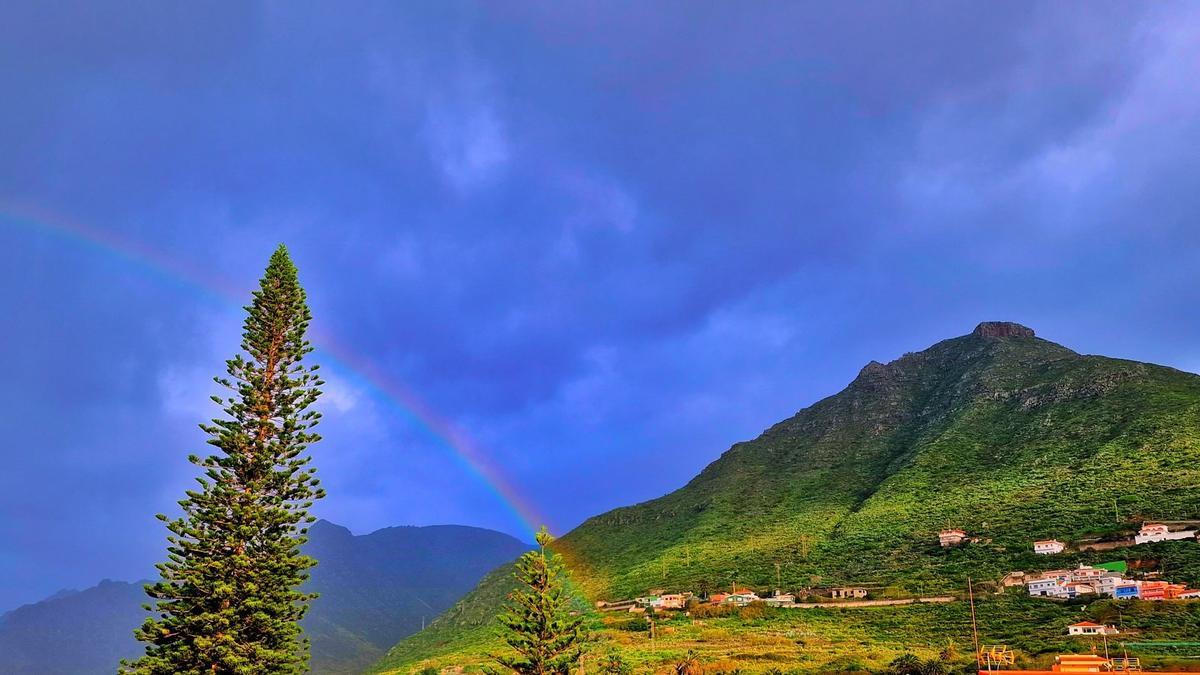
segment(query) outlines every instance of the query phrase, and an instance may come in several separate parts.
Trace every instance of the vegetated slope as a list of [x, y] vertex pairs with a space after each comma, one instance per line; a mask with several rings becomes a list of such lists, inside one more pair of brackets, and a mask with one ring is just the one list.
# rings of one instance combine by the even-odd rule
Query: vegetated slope
[[[655, 588], [701, 591], [737, 584], [766, 589], [778, 578], [787, 589], [859, 582], [917, 594], [962, 589], [967, 576], [997, 578], [1008, 569], [1039, 569], [1078, 560], [1077, 556], [1048, 560], [1030, 553], [1032, 540], [1051, 537], [1067, 540], [1133, 526], [1141, 518], [1180, 519], [1200, 516], [1200, 377], [1165, 367], [1077, 353], [1034, 336], [1032, 331], [1016, 324], [988, 322], [968, 335], [947, 340], [887, 364], [869, 363], [846, 389], [805, 409], [749, 442], [736, 444], [682, 488], [667, 496], [591, 518], [558, 542], [590, 599], [631, 597]], [[488, 601], [503, 594], [483, 587], [438, 622], [435, 630], [395, 647], [380, 669], [485, 639], [479, 629], [491, 612], [470, 606], [474, 596]], [[947, 526], [961, 527], [984, 542], [947, 551], [938, 547], [937, 532]], [[1189, 563], [1173, 567], [1172, 577], [1197, 583], [1200, 570], [1188, 552]], [[1164, 547], [1165, 556], [1181, 548]]]
[[[491, 569], [520, 555], [529, 546], [510, 536], [490, 530], [462, 526], [392, 527], [361, 536], [322, 520], [313, 525], [305, 553], [319, 560], [306, 589], [319, 594], [303, 624], [312, 642], [312, 672], [320, 674], [357, 673], [379, 658], [388, 646], [420, 629], [423, 618], [429, 620], [447, 609]], [[139, 655], [144, 647], [134, 640], [132, 632], [146, 616], [142, 607], [148, 600], [140, 584], [107, 581], [84, 591], [57, 594], [52, 598], [13, 610], [0, 617], [0, 672], [9, 675], [86, 675], [115, 672], [118, 660]]]

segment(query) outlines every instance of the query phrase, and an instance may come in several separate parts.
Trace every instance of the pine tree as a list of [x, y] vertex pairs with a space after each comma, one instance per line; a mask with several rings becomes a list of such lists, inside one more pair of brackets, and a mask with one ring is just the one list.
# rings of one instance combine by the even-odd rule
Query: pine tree
[[504, 641], [516, 652], [516, 656], [498, 656], [493, 658], [504, 668], [493, 673], [510, 672], [522, 675], [567, 675], [580, 659], [585, 638], [582, 617], [571, 615], [571, 596], [566, 587], [567, 573], [558, 555], [547, 548], [554, 539], [543, 526], [535, 537], [540, 548], [523, 555], [517, 562], [515, 575], [520, 586], [509, 595], [509, 602], [499, 617]]
[[298, 624], [313, 596], [298, 591], [315, 561], [299, 553], [313, 517], [307, 514], [314, 500], [325, 496], [304, 451], [320, 438], [313, 430], [321, 415], [309, 409], [321, 392], [317, 368], [301, 362], [312, 349], [304, 336], [311, 318], [295, 267], [282, 244], [274, 253], [247, 310], [240, 353], [227, 362], [227, 376], [214, 379], [233, 395], [212, 397], [226, 415], [201, 426], [218, 452], [206, 457], [188, 458], [204, 471], [197, 490], [187, 490], [179, 519], [158, 516], [169, 528], [167, 561], [158, 565], [161, 580], [146, 587], [156, 612], [134, 634], [147, 644], [145, 655], [133, 663], [122, 663], [122, 672], [143, 675], [258, 674], [302, 673], [307, 671], [308, 644]]

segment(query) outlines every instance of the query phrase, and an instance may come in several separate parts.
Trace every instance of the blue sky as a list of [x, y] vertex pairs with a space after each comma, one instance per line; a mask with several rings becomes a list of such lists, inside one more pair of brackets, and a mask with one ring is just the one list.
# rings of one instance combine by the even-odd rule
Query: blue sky
[[[170, 509], [194, 474], [185, 455], [202, 450], [209, 383], [237, 344], [238, 314], [180, 280], [18, 216], [39, 212], [126, 241], [247, 293], [277, 242], [288, 243], [307, 285], [317, 324], [470, 435], [552, 527], [562, 532], [592, 514], [674, 490], [728, 447], [847, 384], [869, 359], [886, 361], [994, 318], [1020, 321], [1077, 350], [1200, 369], [1197, 256], [1200, 245], [1200, 10], [1187, 3], [613, 3], [7, 3], [0, 7], [0, 271], [0, 407], [0, 609], [104, 578], [149, 576], [165, 542], [153, 513]], [[325, 401], [325, 440], [313, 450], [330, 494], [317, 513], [361, 532], [392, 524], [466, 523], [521, 533], [520, 523], [435, 438], [351, 375], [334, 369]]]

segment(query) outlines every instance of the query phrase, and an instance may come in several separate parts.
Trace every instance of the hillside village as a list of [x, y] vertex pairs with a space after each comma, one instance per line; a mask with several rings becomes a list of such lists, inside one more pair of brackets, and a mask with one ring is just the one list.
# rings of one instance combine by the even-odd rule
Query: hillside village
[[[1069, 600], [1085, 596], [1108, 597], [1119, 600], [1137, 599], [1153, 601], [1200, 600], [1200, 589], [1190, 589], [1187, 585], [1157, 578], [1158, 573], [1150, 572], [1133, 577], [1126, 561], [1114, 561], [1092, 565], [1081, 564], [1073, 569], [1055, 569], [1036, 572], [1014, 571], [1005, 575], [999, 582], [1000, 591], [1016, 587], [1024, 587], [1030, 596], [1058, 600]], [[702, 606], [720, 606], [743, 607], [756, 603], [779, 608], [805, 608], [822, 606], [878, 606], [926, 602], [945, 602], [957, 599], [951, 596], [938, 596], [927, 598], [875, 598], [867, 586], [845, 586], [803, 590], [804, 601], [799, 601], [796, 594], [777, 589], [764, 595], [735, 585], [727, 592], [717, 592], [703, 597], [691, 591], [669, 592], [659, 589], [633, 599], [596, 602], [599, 611], [641, 613], [659, 611], [680, 611]], [[1145, 522], [1126, 544], [1130, 546], [1166, 541], [1197, 540], [1200, 535], [1195, 529], [1173, 529], [1166, 523]], [[940, 547], [948, 548], [982, 541], [960, 528], [949, 528], [937, 533]], [[1068, 551], [1067, 543], [1055, 539], [1033, 541], [1031, 550], [1038, 555], [1055, 555]], [[1086, 625], [1078, 625], [1079, 634], [1091, 634], [1094, 630]]]
[[[1024, 586], [1030, 596], [1057, 599], [1072, 599], [1082, 596], [1093, 595], [1117, 599], [1168, 600], [1200, 599], [1200, 590], [1187, 588], [1186, 584], [1151, 578], [1156, 573], [1148, 573], [1137, 579], [1127, 578], [1128, 566], [1123, 560], [1091, 566], [1081, 564], [1075, 569], [1059, 569], [1037, 572], [1014, 571], [1005, 575], [1001, 581], [1001, 588]], [[1165, 523], [1145, 522], [1131, 539], [1121, 540], [1131, 546], [1167, 541], [1196, 540], [1200, 534], [1194, 529], [1173, 529]], [[1032, 545], [1035, 555], [1057, 555], [1067, 551], [1067, 544], [1056, 539], [1034, 541]], [[966, 541], [966, 533], [961, 530], [944, 530], [938, 535], [942, 547], [958, 545]]]

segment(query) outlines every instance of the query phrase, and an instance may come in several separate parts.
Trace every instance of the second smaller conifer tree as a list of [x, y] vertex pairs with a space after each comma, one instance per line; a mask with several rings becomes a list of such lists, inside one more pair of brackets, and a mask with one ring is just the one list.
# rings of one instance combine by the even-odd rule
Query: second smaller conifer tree
[[494, 673], [517, 673], [521, 675], [568, 675], [581, 659], [585, 637], [582, 617], [571, 611], [572, 598], [566, 586], [567, 572], [558, 555], [547, 547], [554, 539], [543, 526], [536, 535], [538, 549], [526, 553], [517, 562], [515, 576], [520, 585], [509, 596], [507, 605], [499, 617], [504, 640], [517, 654], [494, 657], [503, 669], [490, 671]]

